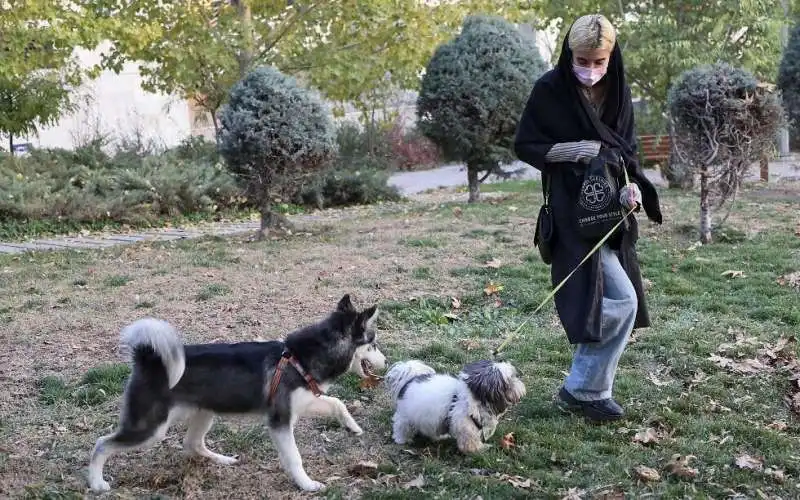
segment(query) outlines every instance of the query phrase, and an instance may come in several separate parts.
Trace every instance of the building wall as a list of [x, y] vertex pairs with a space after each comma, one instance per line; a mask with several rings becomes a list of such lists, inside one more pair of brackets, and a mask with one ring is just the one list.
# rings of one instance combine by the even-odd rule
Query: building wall
[[[37, 134], [15, 139], [16, 144], [28, 142], [35, 147], [53, 147], [72, 148], [100, 134], [106, 135], [114, 141], [140, 134], [143, 139], [159, 145], [172, 146], [191, 133], [189, 104], [180, 98], [143, 91], [137, 64], [126, 64], [120, 75], [110, 71], [104, 71], [97, 79], [85, 83], [76, 93], [78, 108], [74, 113], [66, 115], [54, 126], [42, 128]], [[94, 51], [76, 50], [76, 55], [83, 65], [90, 66], [99, 63], [102, 48]]]

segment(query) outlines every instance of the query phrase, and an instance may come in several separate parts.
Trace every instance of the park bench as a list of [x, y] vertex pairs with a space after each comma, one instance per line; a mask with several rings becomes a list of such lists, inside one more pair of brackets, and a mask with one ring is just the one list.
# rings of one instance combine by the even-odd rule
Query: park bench
[[643, 165], [650, 165], [667, 161], [669, 157], [671, 143], [669, 135], [643, 135], [638, 137], [639, 152], [641, 157], [641, 161]]

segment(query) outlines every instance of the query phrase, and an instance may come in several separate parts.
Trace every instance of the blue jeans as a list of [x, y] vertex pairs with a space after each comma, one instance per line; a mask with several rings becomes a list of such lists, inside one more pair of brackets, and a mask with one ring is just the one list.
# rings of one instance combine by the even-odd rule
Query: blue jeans
[[617, 252], [604, 245], [599, 249], [602, 265], [603, 283], [602, 312], [602, 342], [578, 344], [574, 353], [570, 372], [565, 381], [564, 388], [576, 399], [584, 401], [595, 401], [611, 398], [614, 380], [621, 355], [627, 344], [636, 318], [638, 303], [635, 289], [620, 263]]

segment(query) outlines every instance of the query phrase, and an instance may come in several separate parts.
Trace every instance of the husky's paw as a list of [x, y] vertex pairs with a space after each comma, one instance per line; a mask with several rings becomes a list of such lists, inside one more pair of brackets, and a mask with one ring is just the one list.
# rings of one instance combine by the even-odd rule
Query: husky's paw
[[217, 455], [211, 459], [215, 464], [226, 466], [233, 465], [239, 462], [238, 458], [234, 456]]
[[324, 490], [327, 487], [323, 483], [311, 480], [310, 482], [300, 485], [300, 488], [308, 492], [316, 492]]
[[348, 425], [348, 430], [357, 436], [361, 436], [363, 433], [363, 429], [355, 423], [349, 426]]
[[90, 482], [90, 489], [93, 491], [98, 493], [110, 491], [111, 489], [110, 484], [106, 481], [101, 478], [99, 479], [92, 479]]

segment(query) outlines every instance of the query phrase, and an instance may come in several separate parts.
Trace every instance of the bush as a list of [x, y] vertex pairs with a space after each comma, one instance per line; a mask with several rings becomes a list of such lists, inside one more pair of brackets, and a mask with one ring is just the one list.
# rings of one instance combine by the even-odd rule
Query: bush
[[416, 129], [405, 129], [399, 119], [392, 122], [371, 124], [364, 128], [350, 122], [345, 122], [337, 128], [338, 153], [336, 163], [338, 167], [351, 169], [376, 168], [389, 171], [400, 170], [406, 171], [421, 168], [427, 168], [440, 164], [438, 147]]
[[718, 207], [736, 195], [745, 175], [752, 165], [773, 150], [778, 130], [784, 122], [783, 112], [779, 96], [757, 82], [754, 76], [746, 70], [733, 67], [724, 62], [685, 71], [676, 79], [668, 93], [668, 106], [676, 128], [676, 146], [681, 162], [700, 174], [701, 192], [701, 241], [709, 243], [711, 236], [711, 199], [716, 196]]
[[247, 194], [258, 204], [261, 215], [261, 229], [258, 234], [261, 239], [271, 227], [280, 224], [288, 225], [288, 220], [272, 211], [272, 200], [293, 191], [309, 172], [320, 169], [332, 158], [336, 150], [335, 131], [331, 117], [318, 94], [301, 87], [295, 78], [285, 75], [273, 67], [258, 67], [250, 72], [231, 89], [229, 100], [220, 112], [219, 149], [229, 169], [245, 187]]
[[173, 153], [135, 158], [130, 152], [122, 152], [112, 156], [104, 152], [98, 142], [71, 151], [59, 149], [35, 150], [26, 158], [5, 158], [0, 164], [0, 219], [22, 221], [53, 220], [66, 223], [90, 224], [100, 222], [114, 222], [140, 225], [155, 222], [158, 218], [200, 213], [213, 213], [222, 209], [239, 207], [245, 202], [233, 177], [218, 163], [198, 159], [194, 161], [184, 160]]
[[328, 169], [312, 181], [304, 185], [295, 195], [292, 200], [295, 204], [319, 209], [354, 205], [362, 205], [388, 201], [399, 201], [401, 197], [397, 189], [387, 183], [389, 176], [388, 172], [367, 165], [361, 169], [337, 167]]
[[513, 141], [518, 121], [534, 82], [546, 69], [535, 42], [502, 18], [483, 16], [468, 16], [465, 21], [460, 34], [437, 48], [426, 69], [417, 103], [418, 126], [421, 132], [439, 146], [445, 160], [466, 162], [470, 189], [469, 201], [477, 201], [479, 194], [478, 172], [496, 170], [500, 164], [514, 160]]

